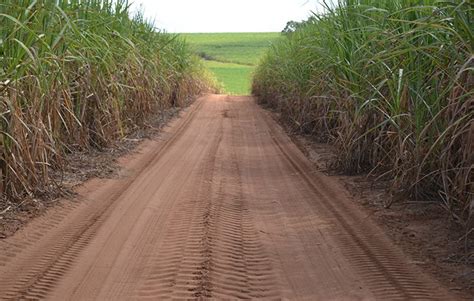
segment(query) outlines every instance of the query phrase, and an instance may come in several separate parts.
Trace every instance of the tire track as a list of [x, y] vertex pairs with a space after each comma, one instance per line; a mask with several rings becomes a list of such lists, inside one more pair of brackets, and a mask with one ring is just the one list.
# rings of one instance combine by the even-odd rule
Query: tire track
[[311, 171], [310, 165], [305, 157], [296, 148], [282, 132], [280, 128], [274, 125], [274, 121], [266, 114], [265, 122], [269, 130], [272, 141], [287, 161], [307, 184], [329, 215], [334, 216], [343, 230], [334, 234], [339, 240], [342, 252], [356, 268], [364, 281], [368, 285], [375, 296], [383, 300], [445, 300], [449, 299], [437, 284], [428, 282], [424, 276], [417, 268], [406, 263], [406, 258], [400, 252], [385, 236], [377, 226], [361, 216], [357, 209], [348, 206], [349, 200], [344, 199], [337, 202], [337, 207], [333, 200], [335, 195], [340, 195], [340, 192], [331, 187], [322, 176]]
[[[174, 132], [155, 153], [151, 154], [139, 167], [140, 172], [136, 172], [132, 177], [125, 179], [109, 198], [99, 203], [95, 203], [82, 212], [70, 223], [63, 224], [69, 214], [81, 204], [70, 203], [43, 218], [33, 222], [37, 224], [37, 228], [22, 236], [21, 232], [10, 240], [15, 242], [18, 236], [20, 242], [6, 243], [1, 244], [2, 254], [0, 258], [0, 284], [1, 299], [40, 299], [45, 298], [55, 285], [74, 263], [77, 256], [93, 237], [104, 221], [103, 217], [113, 204], [136, 179], [141, 172], [145, 172], [155, 161], [160, 159], [163, 153], [169, 149], [188, 127], [196, 112], [201, 109], [203, 102], [199, 100], [178, 124]], [[63, 226], [58, 233], [52, 229]], [[14, 271], [14, 277], [9, 272]]]
[[[154, 299], [179, 298], [189, 299], [214, 298], [232, 299], [239, 298], [265, 298], [278, 296], [277, 286], [270, 261], [267, 257], [256, 233], [242, 194], [242, 186], [237, 158], [229, 146], [228, 140], [233, 138], [228, 132], [229, 123], [224, 121], [220, 126], [225, 128], [213, 142], [209, 155], [204, 163], [201, 171], [196, 177], [196, 183], [186, 188], [177, 211], [170, 219], [170, 223], [166, 226], [168, 230], [164, 240], [153, 253], [158, 255], [150, 265], [144, 285], [137, 292], [136, 297]], [[222, 116], [227, 117], [225, 109]]]
[[146, 298], [153, 299], [174, 296], [178, 298], [192, 298], [191, 289], [199, 285], [200, 278], [195, 277], [203, 261], [203, 243], [202, 239], [204, 228], [202, 223], [206, 202], [210, 192], [210, 180], [214, 171], [215, 154], [220, 143], [222, 133], [220, 129], [212, 143], [210, 153], [200, 165], [197, 174], [193, 176], [194, 181], [183, 188], [183, 192], [178, 198], [176, 208], [165, 225], [167, 231], [163, 239], [152, 253], [157, 255], [150, 261], [143, 286], [137, 292], [137, 298]]

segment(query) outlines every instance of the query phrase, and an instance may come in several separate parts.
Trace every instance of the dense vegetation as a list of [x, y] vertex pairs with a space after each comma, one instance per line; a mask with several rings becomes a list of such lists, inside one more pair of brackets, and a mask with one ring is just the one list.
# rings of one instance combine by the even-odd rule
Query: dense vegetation
[[113, 141], [125, 136], [132, 130], [143, 125], [143, 121], [164, 109], [183, 104], [185, 100], [208, 88], [201, 63], [187, 48], [186, 44], [175, 36], [158, 32], [139, 14], [131, 18], [128, 1], [123, 0], [5, 0], [0, 3], [0, 105], [1, 112], [0, 127], [0, 164], [2, 192], [10, 198], [43, 192], [50, 184], [49, 174], [52, 168], [60, 169], [64, 161], [64, 155], [73, 150], [107, 146]]
[[253, 92], [261, 102], [277, 108], [288, 123], [300, 131], [312, 134], [319, 139], [333, 142], [338, 150], [337, 155], [339, 166], [350, 172], [371, 171], [391, 181], [393, 192], [402, 192], [421, 200], [439, 200], [458, 222], [468, 223], [474, 212], [474, 100], [473, 89], [474, 54], [473, 3], [468, 1], [401, 0], [341, 0], [333, 7], [329, 7], [324, 14], [315, 16], [294, 32], [289, 33], [268, 52], [257, 69], [253, 84]]
[[255, 66], [271, 43], [280, 37], [280, 33], [190, 33], [183, 35], [187, 42], [191, 44], [195, 53], [205, 60], [204, 65], [216, 75], [217, 80], [222, 84], [225, 91], [232, 94], [250, 94], [251, 79]]

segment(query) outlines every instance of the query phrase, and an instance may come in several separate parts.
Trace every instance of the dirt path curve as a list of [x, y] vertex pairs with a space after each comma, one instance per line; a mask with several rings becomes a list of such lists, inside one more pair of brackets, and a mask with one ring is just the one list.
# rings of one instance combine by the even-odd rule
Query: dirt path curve
[[117, 179], [89, 181], [78, 190], [80, 202], [64, 202], [8, 239], [0, 241], [0, 297], [7, 299], [45, 298], [55, 300], [112, 300], [181, 298], [186, 299], [202, 298], [229, 299], [241, 298], [326, 300], [455, 299], [409, 261], [372, 221], [349, 200], [344, 189], [335, 180], [311, 171], [309, 162], [271, 118], [248, 97], [209, 95], [200, 99], [167, 129], [161, 140], [149, 141], [142, 145], [139, 152], [123, 160], [124, 170]]

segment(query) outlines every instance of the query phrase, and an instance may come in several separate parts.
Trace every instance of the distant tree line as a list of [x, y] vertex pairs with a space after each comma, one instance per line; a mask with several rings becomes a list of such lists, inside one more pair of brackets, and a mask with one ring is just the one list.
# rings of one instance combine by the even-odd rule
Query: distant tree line
[[316, 21], [316, 17], [314, 16], [312, 16], [307, 19], [308, 20], [296, 21], [288, 21], [285, 27], [282, 31], [282, 34], [290, 34], [303, 27], [307, 25], [308, 24], [314, 23]]

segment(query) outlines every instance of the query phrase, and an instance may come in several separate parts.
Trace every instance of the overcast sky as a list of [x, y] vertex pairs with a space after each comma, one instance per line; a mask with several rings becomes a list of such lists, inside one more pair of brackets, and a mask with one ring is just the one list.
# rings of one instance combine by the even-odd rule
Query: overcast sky
[[155, 25], [159, 28], [164, 29], [169, 32], [280, 32], [285, 26], [287, 21], [292, 20], [298, 21], [305, 19], [310, 15], [310, 11], [315, 11], [319, 10], [318, 0], [131, 0], [134, 8], [141, 6], [147, 18], [155, 20]]

